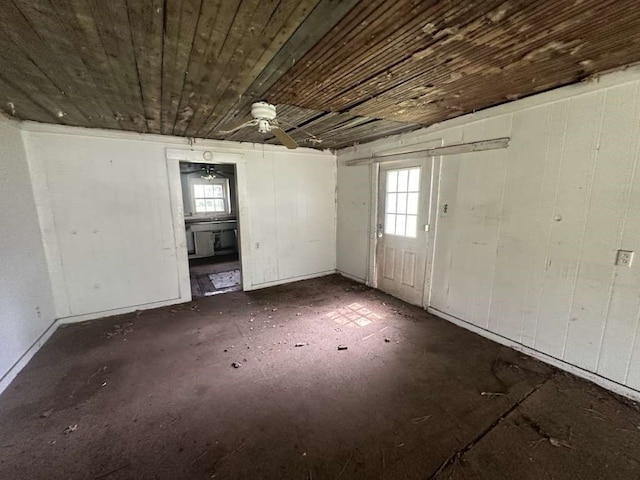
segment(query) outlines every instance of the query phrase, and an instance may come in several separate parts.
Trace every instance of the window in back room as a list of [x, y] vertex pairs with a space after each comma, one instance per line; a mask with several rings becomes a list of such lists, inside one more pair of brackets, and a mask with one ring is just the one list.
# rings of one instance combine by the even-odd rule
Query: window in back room
[[213, 179], [209, 181], [193, 180], [192, 185], [194, 208], [195, 213], [229, 213], [228, 190], [229, 192], [228, 179]]

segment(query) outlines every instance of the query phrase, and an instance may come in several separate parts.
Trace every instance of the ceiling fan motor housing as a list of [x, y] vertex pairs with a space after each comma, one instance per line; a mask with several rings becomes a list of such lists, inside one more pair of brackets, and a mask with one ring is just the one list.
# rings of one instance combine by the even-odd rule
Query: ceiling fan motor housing
[[271, 131], [271, 123], [276, 117], [276, 108], [274, 105], [264, 102], [257, 102], [252, 104], [251, 113], [254, 119], [258, 120], [258, 131], [261, 133], [267, 133]]
[[298, 147], [296, 141], [292, 138], [281, 128], [276, 120], [276, 106], [265, 102], [256, 102], [252, 104], [251, 111], [253, 119], [229, 131], [221, 131], [222, 134], [229, 134], [246, 127], [253, 126], [257, 126], [260, 133], [273, 133], [276, 138], [285, 146], [290, 149], [294, 149]]
[[251, 113], [254, 119], [263, 120], [274, 120], [276, 117], [276, 108], [274, 105], [264, 102], [257, 102], [252, 104]]

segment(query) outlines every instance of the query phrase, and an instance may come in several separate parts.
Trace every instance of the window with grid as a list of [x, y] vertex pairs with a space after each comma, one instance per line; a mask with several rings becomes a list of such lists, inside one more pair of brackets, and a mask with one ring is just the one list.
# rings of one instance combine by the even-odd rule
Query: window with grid
[[386, 183], [385, 234], [392, 235], [415, 238], [417, 237], [417, 223], [419, 199], [420, 175], [420, 167], [412, 168], [392, 170], [388, 170], [386, 174]]
[[201, 184], [193, 184], [193, 196], [195, 209], [195, 213], [223, 213], [228, 212], [228, 205], [225, 185], [222, 183], [205, 183]]

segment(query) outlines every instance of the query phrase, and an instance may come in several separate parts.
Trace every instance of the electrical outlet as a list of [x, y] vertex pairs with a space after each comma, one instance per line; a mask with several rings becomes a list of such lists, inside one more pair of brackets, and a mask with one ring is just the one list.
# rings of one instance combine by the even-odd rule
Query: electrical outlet
[[616, 265], [631, 267], [633, 261], [634, 253], [633, 251], [619, 250], [618, 249], [616, 260]]

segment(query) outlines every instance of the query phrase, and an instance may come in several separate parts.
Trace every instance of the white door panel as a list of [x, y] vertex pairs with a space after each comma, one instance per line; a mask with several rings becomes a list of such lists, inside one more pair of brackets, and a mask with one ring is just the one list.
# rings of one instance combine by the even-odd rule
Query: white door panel
[[430, 205], [431, 163], [430, 159], [403, 162], [402, 165], [380, 166], [380, 174], [378, 208], [378, 238], [376, 252], [377, 285], [379, 289], [410, 303], [422, 306], [423, 302], [427, 248], [427, 235]]

